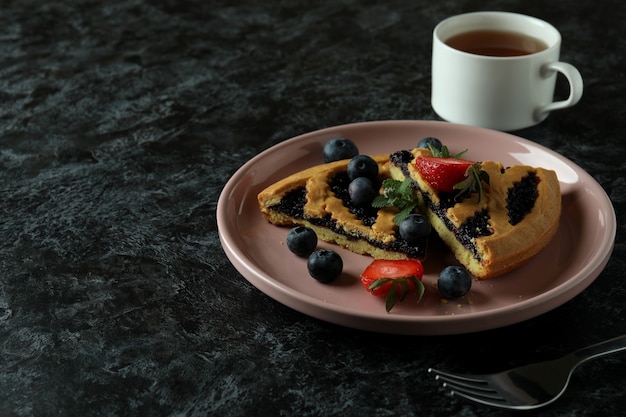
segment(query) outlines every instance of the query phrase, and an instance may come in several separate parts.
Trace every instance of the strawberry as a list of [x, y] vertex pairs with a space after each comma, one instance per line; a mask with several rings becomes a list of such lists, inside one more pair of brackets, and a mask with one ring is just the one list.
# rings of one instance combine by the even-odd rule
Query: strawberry
[[376, 296], [384, 297], [386, 301], [386, 311], [389, 312], [398, 300], [403, 301], [407, 294], [417, 289], [420, 300], [424, 292], [424, 286], [421, 281], [424, 271], [422, 264], [416, 260], [390, 260], [376, 259], [365, 269], [360, 278], [363, 285], [370, 293]]
[[487, 173], [481, 169], [480, 163], [458, 158], [450, 157], [431, 157], [421, 156], [415, 159], [416, 168], [425, 180], [431, 184], [435, 189], [444, 192], [458, 191], [456, 198], [475, 192], [478, 192], [478, 201], [482, 200], [482, 181], [489, 185], [489, 177]]
[[468, 168], [472, 166], [475, 162], [464, 159], [420, 156], [416, 159], [415, 163], [417, 169], [424, 179], [439, 191], [448, 192], [454, 191], [454, 186], [464, 180], [467, 172]]

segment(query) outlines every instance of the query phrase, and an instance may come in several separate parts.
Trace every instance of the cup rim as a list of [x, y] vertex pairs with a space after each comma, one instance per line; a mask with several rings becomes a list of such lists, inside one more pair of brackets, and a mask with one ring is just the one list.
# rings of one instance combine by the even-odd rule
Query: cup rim
[[[445, 48], [451, 51], [470, 56], [483, 59], [504, 60], [526, 59], [543, 54], [547, 54], [555, 49], [560, 48], [561, 40], [561, 34], [553, 25], [543, 20], [536, 17], [519, 13], [500, 11], [479, 11], [453, 15], [443, 20], [436, 25], [433, 31], [433, 40]], [[537, 36], [535, 30], [531, 33], [527, 30], [522, 33], [536, 37], [547, 43], [548, 47], [540, 51], [525, 55], [515, 56], [493, 56], [476, 54], [463, 51], [452, 47], [447, 44], [446, 40], [455, 35], [475, 29], [484, 28], [485, 22], [495, 22], [494, 19], [511, 21], [513, 19], [526, 22], [528, 26], [544, 33], [548, 33], [549, 39], [545, 36]], [[494, 28], [504, 30], [513, 31], [507, 26], [499, 27], [501, 23], [498, 25], [494, 25]], [[441, 32], [448, 30], [449, 31], [442, 36]], [[457, 24], [452, 28], [449, 26]]]

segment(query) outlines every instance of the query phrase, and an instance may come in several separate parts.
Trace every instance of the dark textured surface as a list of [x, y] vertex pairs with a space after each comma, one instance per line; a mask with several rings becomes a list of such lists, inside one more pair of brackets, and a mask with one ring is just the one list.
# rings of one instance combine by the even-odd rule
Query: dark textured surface
[[[446, 396], [425, 371], [430, 366], [459, 371], [485, 371], [548, 358], [626, 331], [625, 236], [622, 219], [626, 213], [625, 65], [626, 3], [619, 1], [452, 0], [448, 1], [188, 1], [125, 0], [114, 1], [0, 1], [0, 411], [1, 416], [202, 416], [207, 415], [328, 416], [502, 416], [510, 414]], [[227, 260], [219, 243], [215, 217], [217, 199], [224, 184], [238, 167], [260, 151], [289, 137], [328, 126], [366, 120], [437, 118], [430, 107], [430, 31], [438, 21], [457, 12], [496, 9], [528, 13], [551, 21], [563, 34], [562, 58], [582, 70], [586, 91], [577, 107], [556, 113], [539, 126], [515, 133], [553, 148], [588, 170], [604, 187], [615, 205], [619, 226], [614, 254], [605, 271], [582, 295], [543, 316], [510, 327], [475, 334], [441, 337], [384, 336], [342, 328], [304, 316], [266, 297], [245, 281]], [[582, 366], [561, 401], [536, 413], [545, 416], [619, 416], [626, 405], [626, 355], [620, 354]]]

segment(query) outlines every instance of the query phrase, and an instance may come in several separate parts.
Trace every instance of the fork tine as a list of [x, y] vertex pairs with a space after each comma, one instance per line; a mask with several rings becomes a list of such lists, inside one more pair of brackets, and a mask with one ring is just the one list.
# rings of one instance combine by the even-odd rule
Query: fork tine
[[477, 375], [464, 375], [454, 374], [437, 370], [430, 368], [428, 371], [435, 374], [435, 379], [443, 382], [443, 386], [449, 388], [454, 391], [468, 393], [466, 394], [476, 395], [494, 398], [499, 398], [498, 392], [494, 389], [488, 381]]
[[435, 379], [443, 382], [443, 387], [450, 389], [452, 393], [468, 399], [487, 404], [492, 404], [496, 402], [501, 405], [507, 402], [496, 389], [494, 389], [490, 382], [477, 375], [461, 375], [448, 373], [430, 368], [428, 371], [435, 374]]
[[465, 398], [472, 401], [486, 405], [499, 407], [512, 409], [519, 408], [521, 409], [523, 407], [516, 407], [509, 404], [507, 400], [501, 397], [486, 397], [470, 395], [468, 394], [453, 390], [450, 392], [454, 395]]
[[489, 385], [488, 381], [477, 375], [462, 375], [450, 373], [430, 368], [429, 367], [428, 372], [435, 374], [435, 378], [451, 382], [457, 382], [462, 384], [474, 386], [483, 385]]
[[469, 395], [476, 396], [483, 398], [495, 400], [503, 398], [497, 391], [490, 387], [486, 386], [482, 386], [478, 387], [467, 384], [459, 384], [452, 382], [444, 382], [442, 387], [450, 389], [453, 393]]

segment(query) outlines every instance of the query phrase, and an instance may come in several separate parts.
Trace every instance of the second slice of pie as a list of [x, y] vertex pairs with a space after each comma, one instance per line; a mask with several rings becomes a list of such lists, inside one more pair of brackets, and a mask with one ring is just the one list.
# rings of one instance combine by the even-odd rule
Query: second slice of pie
[[411, 151], [398, 151], [391, 156], [390, 168], [392, 176], [397, 179], [412, 178], [422, 209], [435, 230], [461, 263], [477, 278], [484, 279], [496, 277], [512, 270], [527, 262], [548, 245], [558, 231], [562, 207], [559, 182], [555, 172], [545, 168], [522, 165], [503, 166], [500, 162], [486, 161], [477, 163], [488, 176], [490, 182], [483, 184], [482, 195], [475, 193], [459, 197], [457, 192], [442, 192], [429, 183], [420, 172], [416, 164], [416, 159], [433, 157], [429, 149], [415, 149]]

